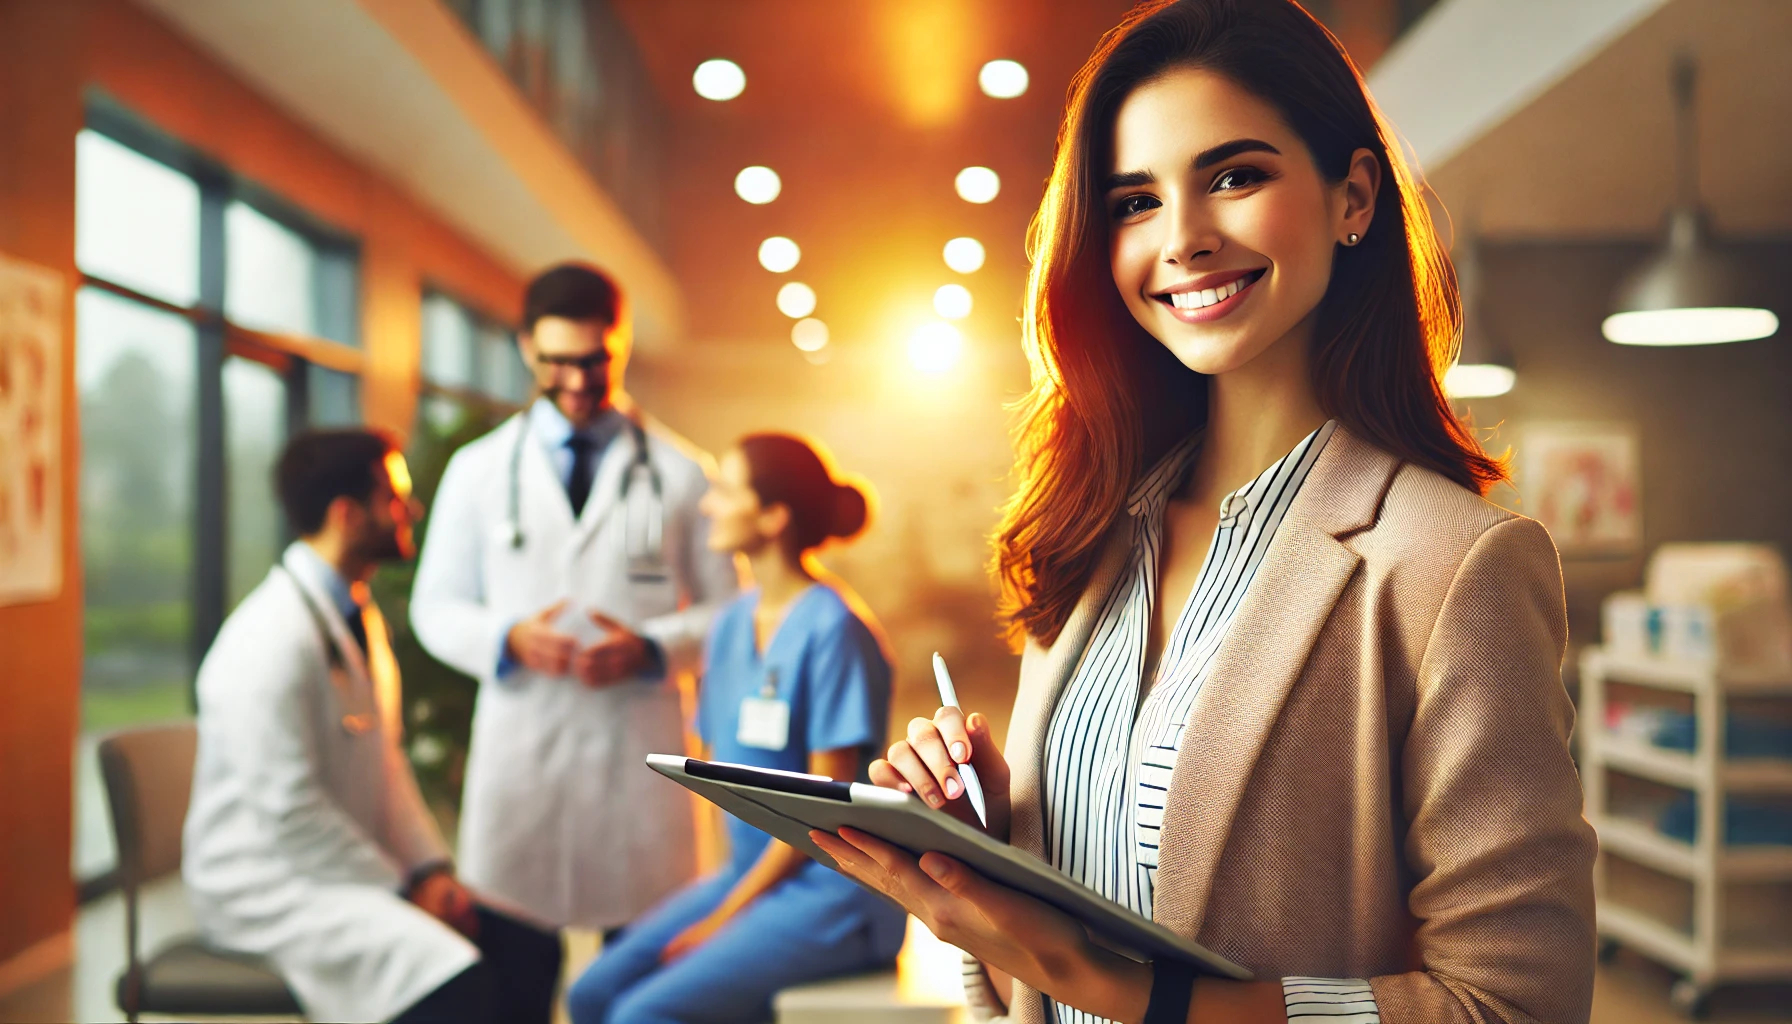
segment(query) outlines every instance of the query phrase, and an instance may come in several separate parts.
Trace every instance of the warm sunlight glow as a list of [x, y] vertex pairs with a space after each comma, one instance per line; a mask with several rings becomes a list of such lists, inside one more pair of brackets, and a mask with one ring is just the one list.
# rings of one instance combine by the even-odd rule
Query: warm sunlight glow
[[401, 501], [408, 501], [413, 493], [413, 483], [405, 457], [399, 451], [389, 451], [384, 458], [384, 463], [394, 495]]
[[1029, 82], [1028, 73], [1024, 66], [1012, 60], [1001, 59], [988, 62], [982, 68], [979, 74], [979, 84], [983, 92], [992, 98], [1009, 99], [1018, 97], [1026, 92]]
[[817, 353], [829, 344], [829, 332], [826, 322], [811, 317], [800, 320], [793, 325], [791, 337], [794, 346], [806, 353]]
[[755, 165], [744, 168], [737, 175], [735, 182], [735, 189], [740, 198], [752, 204], [759, 205], [770, 203], [778, 197], [781, 191], [781, 182], [777, 173], [768, 167]]
[[924, 323], [909, 337], [908, 348], [911, 362], [916, 369], [929, 374], [943, 374], [954, 368], [962, 357], [963, 339], [958, 329], [949, 323], [937, 322]]
[[1737, 307], [1711, 307], [1636, 311], [1615, 314], [1604, 319], [1602, 330], [1607, 340], [1620, 344], [1646, 346], [1676, 346], [1717, 344], [1765, 338], [1775, 333], [1780, 325], [1777, 316], [1768, 309]]
[[766, 270], [776, 273], [784, 273], [794, 268], [800, 260], [800, 248], [793, 240], [782, 236], [774, 236], [763, 240], [758, 251], [758, 260]]
[[1486, 398], [1504, 395], [1515, 386], [1516, 374], [1512, 368], [1496, 364], [1456, 364], [1446, 372], [1443, 383], [1446, 395], [1453, 399]]
[[777, 305], [780, 311], [789, 317], [797, 319], [807, 317], [815, 310], [817, 299], [815, 292], [808, 285], [793, 281], [782, 286], [777, 294]]
[[956, 284], [947, 284], [936, 290], [933, 299], [933, 306], [936, 313], [945, 319], [952, 320], [962, 319], [970, 314], [973, 303], [971, 292], [963, 286]]
[[723, 59], [710, 59], [699, 64], [693, 74], [693, 87], [700, 96], [715, 101], [730, 100], [740, 95], [745, 88], [746, 80], [743, 70], [734, 62]]
[[[962, 1007], [965, 1002], [963, 978], [963, 954], [956, 948], [941, 941], [917, 918], [909, 916], [907, 935], [897, 959], [898, 992], [906, 1007]], [[941, 1019], [960, 1019], [959, 1014], [938, 1013]], [[918, 1017], [927, 1015], [914, 1013]]]
[[944, 247], [944, 259], [949, 268], [961, 274], [970, 274], [980, 269], [985, 261], [985, 249], [977, 239], [969, 237], [959, 237], [951, 240]]
[[989, 168], [980, 166], [970, 166], [960, 171], [955, 180], [955, 185], [958, 195], [967, 202], [978, 204], [988, 203], [996, 197], [1000, 190], [1000, 180], [996, 173]]

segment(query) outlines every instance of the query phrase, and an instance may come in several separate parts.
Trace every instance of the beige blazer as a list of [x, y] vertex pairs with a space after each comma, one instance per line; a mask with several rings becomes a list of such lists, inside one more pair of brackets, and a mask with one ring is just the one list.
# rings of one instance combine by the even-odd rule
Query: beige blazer
[[[1154, 919], [1268, 978], [1296, 975], [1370, 979], [1384, 1024], [1463, 1022], [1585, 1022], [1589, 1017], [1595, 948], [1592, 873], [1596, 846], [1568, 745], [1574, 712], [1559, 678], [1567, 634], [1558, 554], [1542, 525], [1494, 506], [1433, 472], [1405, 464], [1340, 427], [1325, 448], [1270, 547], [1190, 714], [1167, 800], [1154, 898]], [[1128, 530], [1116, 530], [1085, 594], [1053, 647], [1026, 650], [1006, 752], [1013, 771], [1013, 844], [1044, 857], [1041, 780], [1044, 736], [1057, 698], [1088, 642], [1097, 616], [1127, 559]], [[1009, 1013], [1026, 1024], [1043, 1021], [1042, 998], [1017, 982]]]

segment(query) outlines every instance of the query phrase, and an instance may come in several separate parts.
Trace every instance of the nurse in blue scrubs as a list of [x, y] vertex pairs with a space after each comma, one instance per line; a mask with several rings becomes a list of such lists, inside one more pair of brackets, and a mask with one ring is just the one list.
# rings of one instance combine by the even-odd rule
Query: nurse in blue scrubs
[[[865, 528], [868, 512], [864, 491], [835, 479], [821, 455], [806, 442], [786, 435], [756, 433], [725, 455], [701, 509], [712, 523], [711, 548], [746, 555], [756, 584], [719, 614], [709, 638], [698, 709], [698, 729], [714, 760], [864, 782], [868, 765], [886, 745], [891, 679], [889, 662], [872, 625], [840, 591], [820, 581], [812, 553], [828, 541], [853, 537]], [[902, 944], [907, 914], [902, 909], [730, 815], [727, 821], [732, 857], [719, 873], [676, 894], [624, 930], [572, 986], [567, 999], [574, 1024], [725, 1024], [769, 1021], [772, 996], [785, 987], [889, 966]]]

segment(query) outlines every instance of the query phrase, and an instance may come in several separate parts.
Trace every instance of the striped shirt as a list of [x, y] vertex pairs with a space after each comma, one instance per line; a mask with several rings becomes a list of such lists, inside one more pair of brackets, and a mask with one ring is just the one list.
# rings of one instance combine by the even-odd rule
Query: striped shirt
[[[1164, 808], [1185, 725], [1235, 615], [1278, 528], [1337, 424], [1330, 420], [1256, 478], [1221, 500], [1219, 521], [1209, 551], [1148, 681], [1144, 675], [1146, 648], [1154, 613], [1165, 509], [1186, 480], [1201, 440], [1193, 435], [1162, 458], [1135, 487], [1127, 500], [1134, 531], [1130, 562], [1108, 598], [1080, 662], [1054, 710], [1046, 740], [1044, 782], [1047, 853], [1054, 866], [1105, 897], [1150, 918]], [[1366, 982], [1288, 977], [1282, 980], [1289, 1021], [1299, 1024], [1378, 1024], [1380, 1018]], [[1050, 1004], [1060, 1024], [1097, 1024], [1101, 1019], [1071, 1008]]]

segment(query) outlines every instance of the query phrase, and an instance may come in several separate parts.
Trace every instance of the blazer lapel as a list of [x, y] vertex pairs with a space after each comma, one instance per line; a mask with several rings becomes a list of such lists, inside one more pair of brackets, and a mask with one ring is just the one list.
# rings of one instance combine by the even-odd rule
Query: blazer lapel
[[1129, 561], [1134, 527], [1134, 518], [1122, 515], [1110, 529], [1090, 582], [1051, 648], [1041, 648], [1030, 639], [1025, 653], [1006, 745], [1009, 755], [1012, 814], [1010, 844], [1044, 859], [1043, 795], [1040, 790], [1047, 729], [1061, 691], [1081, 659], [1111, 591]]
[[1330, 439], [1273, 540], [1218, 653], [1210, 675], [1191, 709], [1166, 801], [1159, 868], [1154, 887], [1154, 918], [1180, 935], [1198, 935], [1230, 827], [1258, 757], [1289, 692], [1301, 674], [1316, 639], [1361, 559], [1337, 539], [1372, 524], [1399, 461], [1339, 427]]

